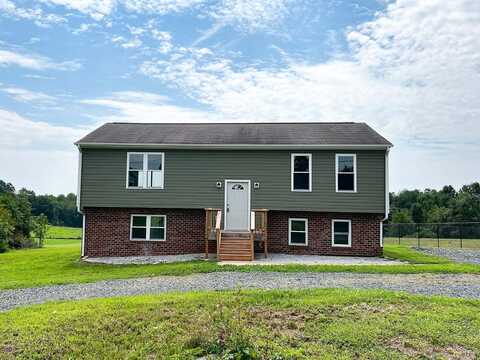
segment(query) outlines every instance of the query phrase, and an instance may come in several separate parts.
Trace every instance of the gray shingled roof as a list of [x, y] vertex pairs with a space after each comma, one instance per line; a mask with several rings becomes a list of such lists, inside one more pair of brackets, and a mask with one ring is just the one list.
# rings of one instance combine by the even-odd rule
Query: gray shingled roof
[[83, 145], [108, 144], [123, 145], [252, 145], [370, 145], [391, 146], [392, 144], [364, 123], [320, 123], [304, 122], [302, 123], [181, 123], [177, 124], [167, 123], [107, 123], [92, 132], [80, 140], [76, 144]]

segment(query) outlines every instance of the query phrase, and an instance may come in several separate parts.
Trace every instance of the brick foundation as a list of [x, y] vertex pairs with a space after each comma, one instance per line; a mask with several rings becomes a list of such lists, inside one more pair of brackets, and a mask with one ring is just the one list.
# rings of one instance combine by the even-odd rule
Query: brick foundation
[[[320, 255], [338, 255], [361, 256], [378, 256], [382, 254], [383, 249], [380, 245], [380, 225], [383, 215], [375, 214], [343, 213], [339, 214], [331, 213], [270, 211], [268, 215], [268, 233], [269, 239], [268, 246], [270, 252], [278, 253]], [[332, 247], [331, 243], [332, 219], [351, 220], [352, 232], [352, 240], [351, 247]], [[308, 219], [308, 246], [288, 245], [288, 226], [289, 218], [304, 218]]]
[[[119, 208], [85, 208], [85, 256], [93, 257], [120, 256], [169, 255], [195, 253], [204, 253], [205, 210], [200, 209], [141, 209]], [[380, 246], [380, 222], [383, 216], [379, 214], [341, 214], [309, 212], [270, 211], [268, 215], [269, 252], [276, 253], [330, 255], [377, 256], [383, 254]], [[166, 241], [130, 241], [130, 214], [166, 215]], [[348, 219], [352, 221], [352, 246], [348, 248], [331, 247], [331, 219]], [[308, 246], [297, 246], [288, 244], [288, 218], [308, 218]], [[215, 243], [210, 241], [210, 252], [215, 253]]]
[[[85, 256], [94, 257], [117, 256], [121, 257], [125, 256], [168, 255], [198, 253], [204, 252], [205, 211], [200, 209], [140, 209], [118, 208], [85, 208]], [[130, 214], [166, 215], [166, 241], [130, 241]]]

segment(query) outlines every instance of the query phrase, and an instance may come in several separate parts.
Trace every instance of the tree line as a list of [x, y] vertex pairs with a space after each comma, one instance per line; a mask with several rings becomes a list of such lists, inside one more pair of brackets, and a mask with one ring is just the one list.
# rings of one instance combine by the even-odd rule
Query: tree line
[[[35, 246], [41, 246], [46, 230], [48, 224], [61, 226], [82, 227], [82, 216], [77, 212], [76, 205], [76, 195], [72, 193], [65, 195], [36, 195], [34, 191], [23, 188], [17, 191], [13, 185], [0, 179], [0, 252], [4, 251], [7, 247], [17, 248]], [[35, 238], [36, 242], [32, 239]]]
[[390, 200], [391, 208], [390, 223], [436, 223], [459, 222], [480, 222], [480, 182], [476, 182], [462, 186], [458, 191], [452, 186], [448, 185], [444, 186], [441, 190], [427, 189], [423, 191], [417, 190], [404, 190], [398, 193], [390, 193]]

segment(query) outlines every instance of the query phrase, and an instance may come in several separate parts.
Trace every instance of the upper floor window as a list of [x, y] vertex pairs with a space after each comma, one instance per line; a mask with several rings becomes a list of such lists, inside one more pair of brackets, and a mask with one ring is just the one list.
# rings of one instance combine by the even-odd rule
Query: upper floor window
[[127, 188], [158, 188], [162, 189], [164, 185], [164, 153], [134, 153], [132, 152], [127, 154], [127, 168], [128, 172], [127, 177]]
[[306, 191], [308, 192], [312, 190], [312, 179], [311, 154], [291, 154], [291, 191]]
[[336, 154], [336, 192], [356, 192], [356, 154]]

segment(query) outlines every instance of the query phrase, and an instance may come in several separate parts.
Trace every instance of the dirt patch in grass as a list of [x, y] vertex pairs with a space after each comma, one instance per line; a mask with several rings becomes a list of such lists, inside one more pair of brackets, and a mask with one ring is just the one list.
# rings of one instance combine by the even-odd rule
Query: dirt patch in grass
[[475, 352], [462, 346], [457, 344], [453, 344], [442, 347], [424, 343], [420, 341], [413, 341], [400, 337], [392, 338], [389, 344], [389, 347], [396, 350], [405, 355], [411, 358], [427, 358], [432, 359], [461, 360], [475, 360], [476, 358]]

